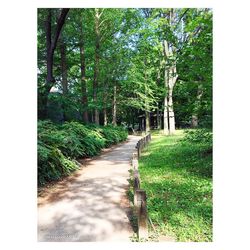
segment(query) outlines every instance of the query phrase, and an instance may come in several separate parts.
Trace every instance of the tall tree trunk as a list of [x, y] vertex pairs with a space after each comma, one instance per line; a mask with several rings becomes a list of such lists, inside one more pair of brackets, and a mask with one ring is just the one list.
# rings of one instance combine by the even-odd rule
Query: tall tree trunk
[[45, 90], [41, 95], [40, 99], [41, 99], [39, 110], [39, 118], [43, 119], [47, 118], [47, 109], [48, 95], [55, 82], [55, 80], [53, 74], [53, 64], [54, 54], [60, 34], [61, 31], [66, 19], [66, 17], [69, 11], [69, 8], [65, 8], [63, 9], [62, 9], [61, 13], [57, 21], [55, 32], [53, 39], [52, 38], [51, 19], [52, 21], [52, 9], [48, 9], [48, 13], [47, 18], [45, 23], [46, 37], [46, 62], [47, 70], [46, 83]]
[[89, 122], [88, 115], [88, 102], [87, 93], [86, 78], [86, 74], [85, 59], [84, 40], [84, 34], [82, 21], [83, 19], [83, 14], [81, 15], [80, 24], [80, 43], [79, 41], [80, 47], [80, 52], [81, 70], [81, 83], [82, 101], [82, 110], [83, 108], [82, 118], [85, 123], [87, 123]]
[[[169, 117], [169, 132], [170, 134], [174, 134], [175, 132], [175, 116], [173, 104], [173, 90], [177, 80], [178, 76], [176, 70], [176, 61], [175, 61], [170, 64], [172, 64], [170, 68], [169, 76], [168, 89], [169, 89], [168, 93]], [[175, 51], [172, 51], [172, 56], [174, 52], [175, 54]]]
[[[147, 134], [150, 130], [150, 110], [149, 103], [147, 98], [145, 98], [145, 131]], [[148, 77], [147, 66], [148, 64], [146, 56], [144, 59], [145, 70], [144, 71], [144, 78], [145, 86], [148, 82]], [[146, 85], [145, 88], [145, 96], [147, 96], [147, 94], [148, 94], [146, 90]]]
[[[161, 116], [160, 118], [159, 106], [157, 106], [157, 110], [156, 119], [157, 129], [161, 129], [160, 122]], [[158, 105], [159, 105], [159, 104], [158, 103]]]
[[150, 112], [146, 111], [145, 110], [145, 114], [146, 128], [146, 132], [147, 134], [150, 130]]
[[172, 96], [173, 92], [173, 88], [171, 87], [169, 87], [168, 96], [168, 104], [169, 120], [169, 134], [174, 134], [175, 132], [175, 116], [173, 106], [173, 98]]
[[60, 42], [60, 46], [61, 62], [61, 67], [62, 77], [62, 81], [63, 95], [67, 95], [68, 91], [68, 87], [67, 74], [67, 67], [66, 50], [66, 45], [63, 39], [61, 39]]
[[113, 100], [112, 111], [112, 123], [115, 127], [117, 124], [117, 88], [115, 84], [114, 86]]
[[[171, 135], [175, 133], [175, 117], [173, 103], [173, 90], [176, 83], [177, 78], [178, 78], [176, 66], [176, 60], [175, 58], [176, 50], [173, 44], [170, 45], [168, 50], [171, 61], [169, 61], [169, 63], [171, 66], [169, 68], [169, 80], [168, 87], [169, 89], [168, 93], [169, 117], [169, 132]], [[170, 19], [169, 19], [171, 27], [174, 24], [176, 13], [174, 9], [171, 9], [170, 14]]]
[[53, 76], [53, 59], [54, 49], [56, 49], [52, 47], [52, 36], [51, 25], [52, 13], [52, 9], [48, 9], [48, 13], [45, 25], [46, 25], [46, 51], [47, 55], [46, 59], [47, 67], [47, 75], [46, 79], [47, 83], [47, 87], [49, 85], [50, 89], [52, 87], [55, 80]]
[[95, 118], [95, 123], [99, 125], [99, 117], [98, 102], [97, 98], [98, 86], [99, 66], [99, 61], [100, 39], [100, 17], [101, 15], [98, 8], [96, 8], [95, 11], [95, 51], [95, 61], [94, 72], [93, 91], [93, 99], [95, 106], [94, 116]]
[[103, 99], [103, 108], [104, 122], [104, 126], [106, 126], [108, 122], [107, 121], [107, 96], [108, 94], [107, 89], [107, 85], [106, 80], [104, 84]]
[[198, 115], [197, 114], [193, 114], [191, 120], [191, 128], [197, 128], [198, 126]]
[[[164, 61], [165, 66], [164, 71], [164, 84], [166, 89], [168, 89], [169, 75], [167, 62], [167, 58], [169, 53], [168, 46], [168, 44], [166, 40], [164, 40], [163, 43], [163, 47], [165, 62]], [[164, 103], [163, 120], [164, 129], [163, 131], [165, 135], [168, 135], [169, 133], [169, 125], [168, 108], [168, 95], [167, 92], [164, 98]]]
[[[164, 75], [165, 81], [164, 79], [166, 91], [167, 90], [168, 90], [166, 95], [164, 99], [164, 134], [174, 134], [175, 130], [175, 117], [173, 105], [173, 89], [175, 85], [178, 76], [176, 70], [176, 63], [175, 54], [176, 52], [175, 48], [173, 44], [169, 44], [165, 39], [163, 43], [164, 67], [165, 67]], [[174, 25], [175, 15], [174, 9], [171, 9], [168, 14], [169, 20], [169, 26], [170, 26]]]
[[[159, 124], [160, 123], [159, 120], [159, 102], [157, 103], [156, 116], [156, 123], [157, 129], [160, 129]], [[158, 86], [160, 86], [161, 78], [161, 73], [160, 75], [161, 71], [161, 60], [160, 63], [159, 68], [157, 74], [157, 79], [156, 81]]]
[[[178, 77], [176, 70], [176, 62], [175, 60], [173, 61], [175, 51], [172, 45], [171, 50], [170, 49], [169, 45], [165, 39], [163, 43], [164, 51], [164, 55], [166, 64], [165, 65], [165, 86], [168, 91], [167, 96], [165, 96], [164, 103], [164, 134], [174, 134], [175, 132], [175, 117], [173, 105], [173, 90]], [[167, 128], [167, 119], [169, 120], [169, 125]], [[167, 113], [168, 113], [168, 117], [167, 118]], [[165, 126], [166, 124], [166, 128], [165, 130]]]
[[[60, 50], [61, 64], [62, 82], [63, 95], [65, 99], [67, 98], [68, 90], [67, 72], [66, 49], [66, 45], [63, 38], [61, 37], [59, 44]], [[66, 106], [64, 101], [62, 105], [63, 115], [63, 120], [66, 121], [67, 121]]]
[[[158, 86], [161, 86], [161, 73], [162, 69], [166, 68], [165, 67], [164, 64], [164, 60], [160, 60], [159, 63], [159, 67], [157, 73], [157, 79], [156, 81]], [[159, 101], [157, 104], [157, 119], [156, 117], [157, 123], [157, 129], [161, 129], [161, 113], [159, 109]], [[162, 54], [164, 57], [164, 46], [163, 48]]]
[[201, 83], [199, 86], [198, 84], [197, 95], [195, 105], [194, 111], [192, 116], [191, 125], [192, 128], [197, 128], [199, 123], [198, 115], [201, 103], [201, 98], [203, 94], [203, 91]]
[[160, 117], [159, 118], [159, 129], [162, 129], [162, 111], [160, 109], [159, 114]]
[[135, 126], [135, 121], [133, 113], [133, 109], [132, 112], [132, 127], [134, 130]]
[[105, 127], [108, 123], [107, 118], [107, 110], [105, 106], [103, 110], [104, 120], [104, 125]]
[[163, 133], [166, 135], [170, 134], [169, 133], [168, 114], [168, 103], [167, 96], [165, 96], [164, 100], [164, 104], [163, 119], [163, 124], [164, 128]]

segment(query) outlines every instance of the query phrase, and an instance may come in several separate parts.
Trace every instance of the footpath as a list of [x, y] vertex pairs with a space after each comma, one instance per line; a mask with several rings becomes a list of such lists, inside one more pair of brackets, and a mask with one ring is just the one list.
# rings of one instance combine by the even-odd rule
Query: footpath
[[38, 198], [38, 241], [53, 241], [57, 242], [74, 241], [86, 242], [101, 241], [130, 241], [129, 237], [133, 235], [133, 231], [129, 221], [130, 214], [129, 203], [126, 193], [128, 186], [129, 173], [131, 156], [136, 144], [140, 137], [136, 136], [129, 136], [128, 141], [108, 149], [99, 156], [92, 159], [86, 160], [83, 164], [84, 166], [73, 175], [58, 183]]

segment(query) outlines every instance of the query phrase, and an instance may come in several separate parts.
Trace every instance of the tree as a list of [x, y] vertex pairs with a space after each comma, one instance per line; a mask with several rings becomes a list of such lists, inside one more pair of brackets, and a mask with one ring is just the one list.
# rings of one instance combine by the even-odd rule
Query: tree
[[180, 101], [177, 104], [177, 115], [180, 125], [186, 125], [194, 127], [200, 126], [211, 127], [212, 121], [212, 12], [208, 9], [191, 9], [185, 13], [183, 24], [183, 40], [179, 47], [179, 59], [177, 65], [179, 72], [181, 72], [179, 83], [176, 88], [176, 93], [175, 98]]
[[[62, 36], [61, 37], [59, 41], [60, 52], [61, 66], [62, 81], [62, 85], [63, 95], [64, 99], [66, 99], [68, 94], [68, 88], [67, 71], [67, 67], [66, 50], [66, 45], [64, 40]], [[63, 102], [64, 105], [62, 106], [63, 110], [63, 118], [65, 122], [67, 120], [67, 116], [65, 106], [65, 102]]]
[[47, 116], [47, 105], [48, 95], [50, 91], [50, 90], [55, 83], [55, 79], [53, 75], [53, 64], [54, 54], [60, 34], [61, 31], [65, 21], [67, 15], [69, 11], [69, 9], [62, 9], [55, 28], [54, 36], [52, 38], [52, 23], [51, 25], [52, 19], [52, 9], [48, 9], [47, 12], [47, 18], [45, 23], [46, 33], [46, 48], [47, 52], [46, 56], [47, 70], [46, 83], [45, 88], [43, 92], [42, 105], [43, 109], [40, 109], [40, 114], [39, 114], [41, 118], [46, 118]]
[[100, 19], [103, 13], [104, 9], [100, 11], [98, 8], [96, 8], [94, 13], [95, 27], [95, 59], [94, 70], [93, 89], [93, 98], [95, 106], [94, 117], [94, 119], [95, 123], [99, 125], [99, 113], [97, 99], [98, 84], [99, 70], [100, 51], [100, 27], [101, 23]]
[[[64, 115], [64, 120], [79, 120], [85, 123], [92, 122], [105, 125], [111, 124], [118, 125], [122, 123], [132, 127], [148, 131], [152, 128], [164, 128], [165, 135], [174, 133], [176, 127], [212, 126], [212, 12], [208, 9], [96, 9], [72, 9], [68, 14], [68, 9], [38, 9], [38, 86], [39, 118], [51, 118], [50, 114], [46, 115], [47, 103], [54, 99], [58, 105], [54, 109], [59, 113], [58, 117]], [[57, 93], [52, 95], [50, 92], [52, 85]], [[53, 105], [48, 108], [53, 109]]]
[[164, 37], [163, 43], [164, 59], [165, 68], [164, 71], [164, 79], [166, 90], [166, 95], [164, 99], [164, 134], [174, 134], [175, 130], [175, 117], [173, 99], [173, 90], [176, 83], [178, 77], [177, 73], [176, 64], [176, 50], [174, 42], [174, 37], [175, 33], [174, 31], [175, 25], [174, 27], [174, 22], [176, 22], [176, 13], [174, 9], [170, 9], [163, 15], [166, 20], [166, 25], [164, 25], [167, 29], [168, 34], [166, 38]]
[[90, 122], [89, 121], [88, 117], [88, 113], [87, 109], [88, 105], [87, 88], [86, 83], [86, 72], [85, 59], [84, 34], [83, 26], [82, 22], [84, 21], [84, 12], [82, 12], [80, 16], [80, 38], [79, 42], [80, 50], [80, 54], [81, 72], [81, 87], [82, 97], [83, 115], [82, 113], [83, 121], [86, 123]]
[[165, 63], [165, 71], [164, 75], [165, 79], [165, 86], [167, 89], [167, 93], [164, 100], [164, 133], [167, 134], [174, 134], [175, 130], [175, 117], [173, 105], [173, 90], [176, 83], [176, 81], [178, 77], [176, 70], [176, 60], [174, 57], [174, 49], [171, 45], [170, 47], [168, 43], [165, 39], [163, 45], [164, 49]]

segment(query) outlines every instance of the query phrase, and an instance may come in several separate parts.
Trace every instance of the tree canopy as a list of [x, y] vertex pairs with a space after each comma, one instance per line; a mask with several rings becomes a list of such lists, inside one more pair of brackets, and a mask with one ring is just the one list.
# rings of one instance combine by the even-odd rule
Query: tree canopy
[[79, 121], [104, 125], [111, 124], [125, 124], [134, 128], [148, 131], [153, 128], [164, 128], [165, 133], [173, 133], [176, 127], [212, 127], [212, 11], [208, 9], [128, 9], [38, 9], [38, 119], [50, 119], [57, 122], [72, 121]]

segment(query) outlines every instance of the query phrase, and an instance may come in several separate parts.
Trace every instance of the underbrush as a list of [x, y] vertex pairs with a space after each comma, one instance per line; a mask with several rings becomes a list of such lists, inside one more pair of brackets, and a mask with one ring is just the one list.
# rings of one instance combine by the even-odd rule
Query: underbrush
[[212, 136], [213, 138], [212, 131], [209, 129], [189, 129], [184, 131], [185, 135], [182, 141], [190, 143], [199, 143], [212, 146]]
[[49, 121], [38, 121], [38, 184], [43, 185], [49, 181], [56, 180], [62, 177], [70, 174], [70, 173], [79, 168], [75, 159], [82, 157], [93, 156], [98, 155], [102, 148], [108, 147], [113, 144], [126, 140], [128, 133], [121, 127], [89, 125], [84, 125], [78, 122], [66, 122], [62, 125], [57, 125]]

